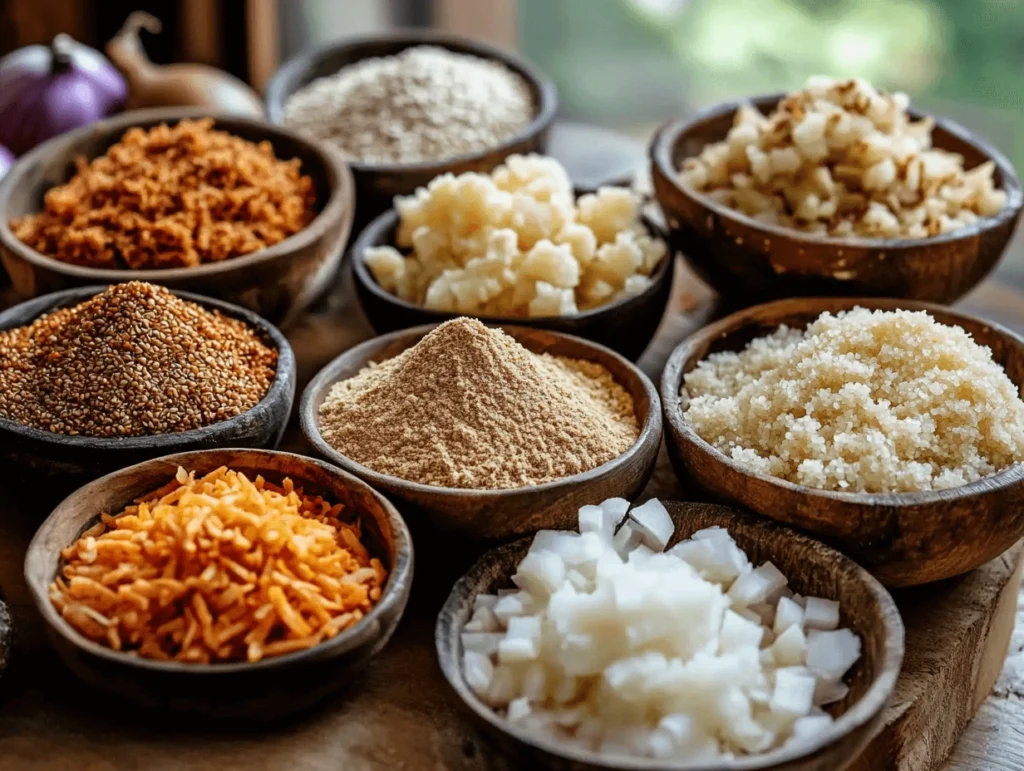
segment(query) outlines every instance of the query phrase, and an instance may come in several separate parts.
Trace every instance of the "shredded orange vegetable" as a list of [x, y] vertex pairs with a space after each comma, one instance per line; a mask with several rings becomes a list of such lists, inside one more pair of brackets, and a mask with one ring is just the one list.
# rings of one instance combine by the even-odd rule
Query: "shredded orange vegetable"
[[380, 560], [371, 557], [362, 542], [360, 523], [339, 520], [343, 506], [301, 493], [287, 477], [280, 486], [222, 467], [199, 479], [180, 468], [174, 480], [116, 516], [102, 514], [101, 521], [61, 553], [65, 564], [50, 588], [50, 599], [65, 619], [83, 635], [110, 648], [156, 659], [209, 663], [260, 659], [308, 648], [357, 623], [379, 599], [387, 574]]

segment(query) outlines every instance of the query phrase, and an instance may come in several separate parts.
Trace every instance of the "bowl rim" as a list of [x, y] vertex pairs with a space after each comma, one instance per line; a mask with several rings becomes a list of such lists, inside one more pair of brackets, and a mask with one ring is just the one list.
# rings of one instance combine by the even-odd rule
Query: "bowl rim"
[[[320, 657], [327, 651], [357, 644], [374, 632], [374, 622], [386, 611], [398, 608], [400, 615], [405, 589], [411, 582], [414, 563], [414, 547], [406, 522], [393, 504], [382, 494], [354, 475], [322, 460], [283, 451], [246, 448], [217, 448], [176, 453], [143, 461], [107, 474], [77, 489], [61, 501], [51, 512], [36, 531], [28, 547], [23, 565], [23, 574], [34, 603], [49, 628], [75, 647], [112, 663], [174, 674], [194, 674], [206, 677], [281, 668]], [[333, 637], [309, 648], [263, 659], [257, 662], [195, 663], [152, 659], [113, 650], [90, 640], [76, 630], [55, 610], [46, 592], [55, 572], [42, 588], [36, 586], [29, 573], [29, 561], [45, 551], [42, 541], [56, 513], [85, 491], [101, 487], [114, 478], [125, 475], [147, 465], [187, 463], [190, 459], [213, 452], [229, 452], [289, 457], [307, 466], [313, 465], [344, 480], [346, 484], [367, 491], [384, 509], [395, 544], [395, 564], [389, 566], [388, 579], [379, 600], [359, 622]]]
[[[284, 104], [294, 91], [285, 94], [286, 81], [298, 80], [297, 73], [344, 49], [355, 49], [385, 42], [397, 46], [396, 52], [420, 45], [434, 45], [458, 53], [466, 53], [483, 59], [499, 62], [525, 80], [537, 97], [536, 112], [527, 125], [515, 134], [499, 143], [482, 150], [441, 159], [402, 163], [373, 163], [349, 159], [348, 164], [356, 174], [442, 173], [451, 166], [473, 162], [494, 153], [506, 153], [529, 138], [543, 132], [554, 120], [558, 107], [558, 93], [554, 82], [515, 51], [468, 37], [428, 28], [402, 28], [394, 30], [349, 36], [296, 55], [279, 67], [266, 86], [264, 102], [269, 124], [284, 126]], [[395, 54], [373, 54], [377, 57]], [[362, 56], [357, 61], [374, 57]]]
[[[657, 390], [651, 381], [635, 364], [611, 349], [589, 340], [560, 331], [509, 325], [497, 325], [508, 334], [543, 332], [598, 351], [616, 360], [634, 376], [648, 397], [649, 407], [647, 418], [639, 428], [638, 436], [630, 447], [622, 453], [600, 465], [579, 473], [540, 484], [513, 488], [458, 488], [429, 485], [378, 472], [355, 461], [334, 448], [323, 438], [319, 426], [319, 418], [313, 406], [315, 395], [341, 381], [334, 372], [343, 360], [358, 359], [371, 349], [390, 345], [407, 338], [415, 340], [409, 348], [440, 324], [425, 324], [374, 337], [347, 350], [327, 363], [311, 380], [302, 394], [299, 411], [301, 429], [308, 442], [327, 459], [378, 488], [416, 495], [454, 495], [462, 498], [486, 501], [497, 496], [506, 497], [513, 495], [541, 493], [591, 481], [613, 471], [629, 459], [637, 455], [655, 435], [660, 443], [662, 427], [661, 403]], [[625, 385], [615, 377], [620, 386]]]
[[648, 146], [648, 157], [656, 175], [663, 177], [680, 195], [697, 203], [724, 220], [740, 224], [747, 228], [769, 235], [815, 246], [854, 249], [875, 249], [887, 252], [901, 252], [960, 241], [976, 237], [1016, 220], [1024, 206], [1024, 193], [1014, 167], [1007, 157], [991, 144], [955, 121], [909, 107], [908, 114], [915, 119], [930, 117], [935, 121], [933, 131], [941, 131], [972, 147], [995, 164], [1002, 178], [1000, 189], [1007, 194], [1005, 207], [996, 215], [978, 218], [976, 222], [946, 233], [924, 238], [873, 238], [848, 236], [840, 237], [809, 233], [779, 225], [763, 223], [738, 210], [726, 206], [682, 183], [673, 161], [676, 147], [683, 137], [703, 122], [735, 113], [742, 106], [752, 105], [759, 110], [770, 109], [788, 95], [785, 91], [751, 96], [718, 103], [700, 110], [692, 115], [671, 119], [660, 126], [653, 135]]
[[[438, 310], [414, 304], [384, 290], [373, 276], [365, 261], [367, 249], [383, 246], [394, 246], [394, 243], [381, 243], [385, 232], [399, 225], [399, 214], [393, 206], [378, 215], [366, 225], [349, 248], [350, 260], [356, 280], [361, 287], [389, 305], [439, 322], [461, 316], [474, 318], [488, 324], [521, 326], [534, 325], [542, 326], [566, 322], [571, 323], [591, 321], [613, 311], [620, 311], [626, 307], [643, 305], [653, 299], [672, 270], [677, 254], [665, 228], [653, 218], [642, 212], [643, 202], [641, 202], [641, 222], [649, 233], [665, 245], [666, 251], [649, 276], [651, 283], [639, 294], [619, 298], [603, 305], [566, 315], [537, 317], [481, 315]], [[577, 197], [597, 190], [574, 188]], [[602, 185], [598, 187], [621, 187], [621, 185]], [[409, 255], [402, 253], [403, 259], [408, 259]]]
[[[294, 353], [288, 341], [276, 326], [254, 312], [222, 300], [167, 287], [176, 297], [197, 304], [207, 310], [216, 310], [227, 316], [241, 321], [259, 333], [277, 349], [278, 357], [274, 376], [264, 396], [254, 405], [247, 410], [226, 420], [186, 431], [126, 437], [98, 437], [57, 433], [21, 424], [11, 419], [0, 417], [0, 433], [7, 432], [36, 442], [63, 446], [81, 450], [130, 450], [179, 447], [188, 443], [215, 439], [241, 422], [248, 421], [256, 412], [264, 412], [290, 393], [294, 394], [296, 365]], [[105, 285], [90, 285], [62, 290], [27, 300], [0, 312], [0, 331], [26, 326], [26, 322], [12, 325], [11, 318], [27, 311], [33, 314], [29, 324], [67, 302], [64, 307], [73, 307], [94, 297], [110, 287]]]
[[[812, 302], [820, 309], [806, 311], [815, 317], [828, 308], [821, 307], [827, 304], [842, 304], [851, 309], [859, 305], [869, 309], [892, 310], [900, 309], [938, 312], [955, 319], [986, 327], [1001, 336], [1012, 340], [1024, 350], [1024, 338], [997, 323], [935, 303], [891, 298], [837, 297], [815, 297], [811, 298], [787, 298], [764, 303], [738, 311], [691, 334], [673, 349], [663, 371], [660, 386], [665, 421], [670, 431], [732, 472], [776, 487], [789, 493], [813, 499], [872, 508], [905, 509], [951, 502], [1010, 488], [1024, 481], [1024, 462], [1016, 462], [993, 474], [963, 485], [943, 489], [896, 493], [848, 492], [815, 488], [751, 470], [730, 458], [697, 434], [685, 419], [680, 398], [685, 362], [699, 344], [725, 337], [751, 325], [749, 320], [739, 324], [751, 313], [793, 305], [795, 310]], [[1019, 391], [1024, 387], [1023, 383], [1015, 383]], [[946, 322], [935, 319], [938, 323], [949, 326]]]
[[12, 191], [27, 169], [60, 149], [77, 147], [85, 138], [95, 135], [119, 135], [134, 127], [150, 127], [154, 125], [209, 117], [215, 121], [214, 128], [233, 133], [232, 126], [242, 126], [265, 135], [264, 139], [274, 144], [275, 140], [286, 139], [305, 147], [309, 154], [320, 158], [330, 190], [329, 194], [314, 218], [300, 231], [271, 246], [221, 261], [203, 263], [198, 266], [150, 269], [99, 268], [68, 263], [38, 251], [24, 243], [14, 235], [7, 216], [0, 217], [0, 246], [11, 251], [32, 265], [77, 278], [115, 283], [133, 280], [159, 282], [221, 275], [291, 255], [314, 244], [335, 220], [354, 214], [355, 190], [354, 178], [342, 154], [332, 146], [311, 139], [286, 127], [255, 119], [200, 107], [156, 107], [123, 112], [49, 139], [19, 158], [0, 182], [0, 212], [6, 212]]
[[790, 544], [810, 543], [831, 553], [835, 564], [845, 564], [878, 602], [884, 635], [882, 659], [879, 663], [879, 675], [873, 679], [864, 694], [830, 725], [813, 739], [792, 747], [783, 746], [762, 754], [743, 756], [711, 762], [674, 763], [656, 759], [627, 756], [604, 756], [599, 753], [563, 745], [514, 725], [480, 700], [466, 685], [456, 648], [452, 650], [455, 635], [462, 632], [447, 622], [454, 617], [453, 610], [463, 603], [460, 595], [478, 591], [488, 567], [500, 554], [524, 552], [534, 537], [530, 536], [488, 550], [456, 583], [441, 609], [435, 627], [435, 646], [440, 667], [448, 684], [463, 704], [492, 729], [532, 748], [569, 761], [600, 769], [634, 771], [767, 771], [823, 751], [840, 739], [871, 722], [884, 708], [890, 700], [899, 676], [905, 654], [905, 629], [894, 600], [885, 587], [865, 569], [844, 554], [781, 523], [760, 519], [732, 507], [719, 504], [700, 504], [715, 508], [717, 513], [741, 519], [759, 527], [780, 530]]

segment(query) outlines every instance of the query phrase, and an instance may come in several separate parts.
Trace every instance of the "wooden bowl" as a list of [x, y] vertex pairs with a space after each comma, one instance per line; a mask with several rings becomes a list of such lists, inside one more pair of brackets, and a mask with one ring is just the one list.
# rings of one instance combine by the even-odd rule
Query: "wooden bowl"
[[[789, 296], [886, 296], [951, 304], [981, 281], [999, 261], [1016, 227], [1024, 201], [1020, 183], [1011, 163], [997, 150], [953, 122], [938, 118], [932, 136], [934, 146], [963, 155], [968, 169], [990, 159], [995, 165], [994, 183], [1007, 193], [1007, 205], [1000, 214], [947, 234], [925, 239], [873, 239], [825, 237], [778, 226], [764, 225], [681, 184], [677, 175], [683, 159], [698, 155], [706, 144], [724, 139], [737, 107], [748, 101], [767, 115], [775, 108], [782, 95], [777, 94], [721, 104], [689, 118], [670, 121], [653, 136], [649, 150], [654, 187], [675, 247], [683, 253], [701, 277], [737, 307]], [[909, 110], [915, 120], [923, 115]]]
[[[634, 362], [641, 356], [656, 332], [668, 303], [674, 274], [675, 255], [670, 249], [651, 275], [652, 284], [640, 294], [568, 316], [533, 318], [486, 316], [474, 316], [489, 325], [512, 325], [549, 330], [576, 335], [608, 347]], [[406, 301], [383, 289], [374, 278], [365, 261], [365, 254], [369, 248], [386, 245], [394, 246], [398, 220], [397, 211], [392, 208], [375, 218], [359, 235], [350, 250], [357, 295], [364, 313], [376, 332], [381, 334], [411, 327], [440, 322], [464, 315], [429, 309]], [[643, 220], [648, 232], [669, 244], [668, 238], [663, 228], [646, 216]], [[577, 189], [577, 196], [590, 191]]]
[[684, 484], [691, 483], [721, 499], [736, 502], [762, 514], [808, 532], [851, 556], [887, 585], [895, 587], [929, 583], [964, 573], [996, 558], [1024, 536], [1024, 464], [1017, 464], [976, 482], [945, 490], [891, 494], [850, 493], [820, 490], [754, 472], [738, 464], [699, 437], [683, 416], [688, 400], [680, 394], [683, 376], [711, 352], [742, 349], [751, 339], [769, 334], [782, 324], [801, 329], [825, 311], [835, 312], [852, 308], [926, 310], [940, 323], [963, 326], [978, 343], [990, 347], [994, 359], [1018, 387], [1024, 386], [1024, 340], [996, 324], [933, 304], [889, 299], [817, 298], [783, 300], [740, 311], [693, 334], [675, 349], [664, 368], [661, 389], [667, 427], [666, 442], [674, 468]]
[[[266, 395], [251, 409], [233, 418], [201, 428], [175, 433], [123, 438], [104, 438], [59, 434], [23, 425], [0, 417], [0, 455], [6, 467], [50, 477], [60, 485], [69, 479], [79, 484], [83, 477], [95, 477], [121, 467], [170, 453], [229, 446], [247, 448], [273, 448], [278, 444], [287, 424], [296, 389], [296, 362], [291, 348], [284, 336], [270, 323], [248, 310], [220, 301], [183, 292], [174, 291], [178, 297], [243, 321], [256, 331], [265, 344], [278, 350], [277, 371]], [[65, 290], [27, 301], [0, 313], [0, 331], [26, 325], [52, 310], [79, 304], [103, 291], [106, 287], [93, 286]]]
[[37, 252], [13, 236], [9, 220], [41, 210], [44, 193], [75, 175], [75, 158], [92, 159], [105, 153], [130, 127], [147, 127], [210, 115], [201, 108], [172, 107], [127, 112], [51, 139], [21, 158], [0, 183], [0, 256], [17, 294], [27, 298], [75, 286], [116, 283], [139, 280], [222, 299], [257, 312], [274, 323], [289, 323], [333, 282], [347, 242], [354, 212], [354, 187], [352, 177], [339, 152], [280, 127], [237, 116], [215, 116], [215, 127], [254, 142], [269, 141], [279, 159], [301, 158], [302, 172], [312, 178], [316, 188], [318, 215], [304, 230], [270, 247], [224, 261], [192, 267], [142, 270], [107, 269], [72, 265]]
[[474, 596], [511, 586], [510, 576], [529, 549], [530, 539], [523, 539], [490, 551], [455, 585], [438, 618], [435, 640], [441, 669], [482, 741], [478, 742], [486, 754], [500, 756], [510, 768], [549, 768], [564, 771], [692, 769], [696, 771], [840, 771], [853, 761], [877, 730], [899, 674], [904, 652], [904, 627], [892, 598], [863, 568], [826, 546], [778, 525], [722, 506], [694, 503], [665, 502], [677, 526], [674, 542], [708, 526], [724, 526], [755, 564], [770, 560], [790, 579], [790, 587], [802, 594], [840, 600], [843, 627], [850, 628], [862, 638], [863, 655], [847, 678], [851, 693], [831, 711], [837, 718], [833, 726], [805, 744], [774, 750], [765, 754], [697, 764], [671, 763], [649, 759], [607, 756], [563, 746], [509, 723], [476, 697], [463, 680], [460, 631], [471, 616]]
[[557, 108], [557, 92], [553, 83], [516, 54], [478, 41], [424, 29], [412, 29], [348, 38], [299, 55], [286, 62], [273, 76], [266, 88], [267, 117], [272, 123], [284, 124], [284, 106], [292, 94], [313, 80], [332, 75], [345, 67], [368, 58], [390, 56], [414, 46], [431, 45], [501, 63], [524, 79], [533, 95], [535, 110], [534, 118], [521, 132], [496, 146], [479, 152], [438, 161], [392, 164], [372, 163], [350, 160], [349, 165], [354, 175], [358, 205], [356, 232], [380, 213], [391, 207], [394, 196], [411, 194], [437, 176], [447, 172], [458, 174], [469, 171], [488, 172], [502, 163], [509, 154], [544, 152]]
[[334, 383], [354, 376], [369, 363], [387, 360], [410, 348], [435, 327], [430, 324], [382, 336], [352, 348], [323, 367], [304, 391], [300, 408], [301, 429], [318, 454], [359, 477], [400, 503], [411, 521], [424, 520], [433, 528], [477, 540], [509, 539], [541, 529], [574, 527], [579, 506], [613, 497], [634, 498], [644, 488], [653, 470], [661, 438], [660, 403], [655, 389], [646, 376], [624, 358], [606, 348], [570, 335], [507, 325], [501, 328], [531, 351], [584, 359], [602, 364], [632, 396], [641, 430], [638, 439], [627, 452], [589, 471], [536, 486], [498, 490], [457, 489], [420, 484], [375, 471], [345, 456], [326, 442], [319, 431], [319, 409]]
[[[413, 572], [413, 548], [403, 518], [386, 499], [346, 472], [319, 461], [292, 454], [259, 450], [228, 449], [174, 454], [125, 468], [84, 486], [63, 501], [44, 522], [29, 545], [25, 561], [26, 582], [57, 652], [74, 674], [87, 684], [149, 708], [174, 710], [225, 719], [266, 720], [308, 708], [348, 683], [386, 643], [395, 629], [406, 605]], [[179, 465], [202, 474], [224, 465], [278, 482], [285, 475], [309, 491], [345, 504], [349, 511], [361, 514], [368, 550], [383, 561], [390, 573], [378, 603], [357, 625], [312, 648], [251, 663], [200, 664], [155, 660], [115, 651], [86, 639], [61, 617], [48, 598], [48, 588], [60, 567], [60, 552], [98, 521], [102, 512], [114, 513], [171, 480]]]

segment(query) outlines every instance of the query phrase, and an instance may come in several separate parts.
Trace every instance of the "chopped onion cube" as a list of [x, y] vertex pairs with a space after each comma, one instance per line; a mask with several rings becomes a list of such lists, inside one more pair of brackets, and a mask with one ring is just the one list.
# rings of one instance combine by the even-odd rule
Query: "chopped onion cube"
[[579, 520], [579, 532], [584, 535], [592, 533], [598, 536], [603, 543], [610, 544], [614, 536], [617, 525], [621, 519], [621, 515], [616, 517], [614, 511], [599, 505], [589, 505], [581, 507], [578, 514]]
[[513, 700], [509, 703], [507, 716], [509, 721], [514, 722], [520, 721], [530, 715], [531, 711], [529, 701], [525, 698], [518, 698]]
[[641, 543], [643, 535], [628, 522], [620, 527], [613, 540], [613, 546], [615, 550], [621, 558], [625, 559], [631, 551]]
[[834, 722], [831, 716], [825, 714], [823, 715], [812, 715], [798, 718], [793, 724], [792, 729], [793, 737], [798, 740], [802, 740], [820, 736], [822, 732], [828, 730]]
[[494, 608], [493, 613], [501, 625], [507, 626], [511, 618], [529, 614], [534, 604], [530, 595], [526, 592], [519, 591], [511, 594], [507, 594], [500, 597]]
[[746, 647], [758, 649], [765, 630], [759, 623], [755, 623], [740, 616], [731, 610], [727, 610], [724, 615], [719, 638], [718, 653], [729, 653], [738, 651]]
[[514, 698], [517, 685], [513, 670], [509, 666], [500, 665], [494, 668], [486, 701], [493, 707], [497, 708], [506, 706]]
[[532, 640], [518, 637], [501, 639], [497, 649], [498, 659], [501, 664], [513, 664], [535, 661], [539, 654], [539, 642]]
[[485, 698], [490, 687], [494, 669], [490, 656], [476, 651], [465, 651], [463, 655], [463, 667], [464, 677], [467, 685], [478, 697]]
[[543, 702], [546, 698], [548, 685], [548, 677], [545, 665], [539, 662], [535, 662], [528, 667], [523, 677], [523, 683], [522, 690], [523, 694], [530, 702], [539, 703]]
[[500, 630], [501, 624], [490, 607], [482, 606], [473, 612], [470, 622], [464, 627], [465, 631], [496, 632]]
[[820, 679], [839, 681], [860, 657], [861, 647], [861, 639], [847, 628], [834, 631], [812, 631], [808, 633], [806, 659], [808, 668]]
[[839, 602], [815, 597], [807, 597], [804, 615], [804, 625], [807, 630], [814, 629], [828, 631], [837, 629], [840, 621], [839, 610]]
[[806, 641], [805, 636], [800, 626], [794, 625], [789, 627], [776, 638], [771, 648], [777, 666], [796, 666], [805, 664], [806, 648]]
[[616, 527], [620, 524], [627, 513], [629, 508], [629, 501], [622, 498], [613, 498], [603, 501], [600, 505], [609, 521], [613, 522]]
[[504, 635], [500, 633], [489, 633], [468, 631], [461, 634], [462, 647], [464, 652], [474, 652], [489, 656], [497, 652], [499, 642], [503, 639]]
[[804, 611], [796, 602], [786, 597], [782, 597], [777, 604], [773, 627], [774, 634], [779, 635], [792, 626], [802, 626]]
[[816, 683], [815, 678], [802, 667], [781, 668], [775, 671], [775, 686], [769, 706], [770, 711], [780, 716], [794, 719], [807, 715], [813, 705], [813, 699]]
[[632, 509], [629, 513], [629, 518], [632, 524], [640, 531], [643, 544], [652, 550], [658, 552], [663, 551], [670, 540], [675, 529], [674, 523], [666, 508], [659, 500], [652, 498], [640, 506]]
[[691, 539], [697, 541], [702, 540], [722, 538], [728, 538], [732, 540], [727, 530], [719, 526], [714, 526], [702, 529], [697, 531], [690, 536]]
[[499, 598], [497, 594], [478, 594], [474, 599], [473, 609], [474, 614], [482, 608], [486, 608], [493, 609]]
[[831, 704], [843, 700], [849, 692], [849, 687], [842, 681], [838, 681], [818, 680], [814, 696], [814, 705], [819, 706]]
[[557, 554], [544, 550], [528, 553], [520, 563], [516, 572], [512, 577], [513, 582], [518, 586], [536, 597], [547, 597], [559, 587], [565, 578], [566, 568], [565, 563]]

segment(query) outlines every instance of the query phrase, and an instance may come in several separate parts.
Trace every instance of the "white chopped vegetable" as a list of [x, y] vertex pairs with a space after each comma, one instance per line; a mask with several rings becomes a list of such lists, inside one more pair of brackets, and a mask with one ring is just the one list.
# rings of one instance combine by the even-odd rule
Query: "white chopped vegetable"
[[803, 609], [795, 602], [791, 599], [783, 597], [778, 600], [773, 626], [773, 631], [778, 636], [792, 626], [802, 626], [804, 613]]
[[837, 629], [840, 621], [839, 610], [839, 602], [815, 597], [807, 597], [804, 615], [804, 627], [809, 630], [814, 629], [828, 631]]
[[517, 570], [512, 579], [515, 584], [535, 597], [547, 597], [560, 586], [565, 578], [566, 566], [562, 559], [555, 553], [545, 550], [530, 552], [520, 563]]
[[465, 651], [463, 657], [463, 670], [467, 685], [480, 697], [485, 697], [490, 687], [494, 669], [490, 655], [474, 651]]
[[501, 589], [478, 598], [462, 635], [462, 666], [467, 685], [480, 699], [522, 728], [567, 745], [608, 754], [705, 763], [807, 741], [832, 723], [818, 706], [847, 697], [842, 677], [860, 655], [860, 639], [849, 630], [834, 628], [840, 619], [838, 603], [824, 598], [805, 599], [792, 593], [783, 574], [769, 561], [755, 568], [725, 528], [706, 528], [664, 552], [674, 530], [663, 505], [653, 500], [629, 512], [626, 500], [614, 499], [579, 511], [579, 533], [556, 531], [539, 532], [512, 578], [519, 590]]
[[839, 681], [860, 657], [861, 647], [860, 638], [847, 629], [832, 631], [812, 631], [808, 633], [806, 659], [808, 668], [821, 679]]
[[781, 668], [775, 671], [775, 686], [769, 707], [772, 712], [783, 717], [795, 719], [807, 715], [814, 705], [813, 700], [816, 683], [815, 679], [804, 667]]
[[628, 515], [631, 522], [641, 533], [642, 543], [653, 551], [659, 552], [664, 550], [670, 540], [675, 529], [675, 526], [667, 510], [658, 499], [650, 499], [642, 505], [631, 510]]

